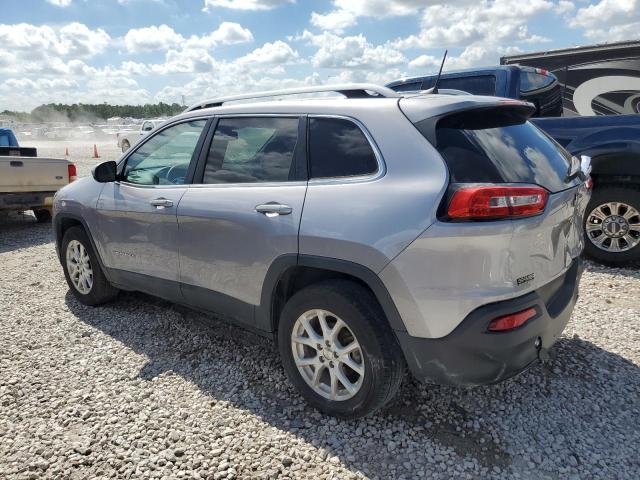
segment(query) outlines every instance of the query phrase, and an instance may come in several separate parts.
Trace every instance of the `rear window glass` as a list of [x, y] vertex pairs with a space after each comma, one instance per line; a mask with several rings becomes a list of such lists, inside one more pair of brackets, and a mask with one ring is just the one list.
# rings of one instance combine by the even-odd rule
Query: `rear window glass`
[[448, 167], [452, 183], [527, 183], [540, 185], [553, 192], [560, 191], [575, 185], [577, 181], [565, 182], [569, 167], [570, 155], [529, 122], [520, 124], [484, 129], [436, 128], [437, 149], [443, 157]]
[[407, 91], [417, 91], [421, 90], [421, 88], [422, 82], [412, 82], [414, 83], [410, 83], [402, 84], [391, 87], [394, 91], [402, 92]]
[[[438, 89], [451, 89], [464, 91], [476, 95], [484, 95], [491, 96], [495, 95], [495, 76], [491, 75], [481, 75], [479, 76], [472, 76], [441, 78], [438, 84]], [[422, 86], [423, 89], [428, 89], [434, 87], [435, 77], [430, 77], [432, 78], [425, 79]]]
[[376, 172], [378, 167], [377, 159], [371, 146], [361, 129], [351, 121], [345, 119], [331, 118], [310, 118], [309, 123], [309, 150], [310, 172], [311, 178], [345, 177], [366, 175]]
[[536, 73], [530, 72], [521, 72], [520, 81], [520, 92], [525, 93], [532, 92], [546, 87], [550, 85], [555, 81], [555, 77], [548, 75], [544, 75]]

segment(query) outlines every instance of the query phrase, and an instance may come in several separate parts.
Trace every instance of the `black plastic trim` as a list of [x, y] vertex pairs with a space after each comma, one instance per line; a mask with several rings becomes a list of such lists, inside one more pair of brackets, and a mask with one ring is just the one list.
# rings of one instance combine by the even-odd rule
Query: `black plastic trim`
[[[430, 383], [469, 387], [499, 382], [520, 373], [540, 357], [540, 350], [549, 350], [559, 337], [569, 320], [577, 298], [579, 282], [583, 267], [582, 261], [579, 257], [563, 275], [537, 290], [516, 298], [482, 306], [471, 312], [448, 336], [433, 339], [413, 337], [406, 333], [396, 333], [411, 372], [416, 379]], [[539, 314], [519, 328], [506, 332], [489, 332], [487, 328], [490, 322], [498, 317], [524, 310], [531, 307], [535, 308]], [[536, 345], [538, 338], [542, 343]]]
[[107, 279], [110, 283], [113, 283], [110, 275], [101, 258], [92, 234], [85, 220], [81, 217], [77, 215], [68, 213], [60, 213], [54, 217], [53, 226], [54, 238], [59, 260], [62, 266], [64, 261], [61, 249], [61, 245], [63, 237], [62, 230], [62, 226], [63, 220], [68, 219], [76, 221], [80, 223], [85, 231], [91, 243], [92, 248], [97, 258], [101, 268]]

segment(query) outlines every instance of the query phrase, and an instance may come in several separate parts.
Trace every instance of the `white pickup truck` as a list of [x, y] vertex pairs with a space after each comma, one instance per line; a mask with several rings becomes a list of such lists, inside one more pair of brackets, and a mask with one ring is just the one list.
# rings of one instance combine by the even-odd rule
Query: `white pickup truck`
[[146, 135], [150, 132], [157, 126], [164, 122], [167, 119], [153, 119], [149, 120], [145, 120], [141, 125], [139, 130], [123, 130], [116, 133], [118, 148], [119, 146], [124, 154], [139, 138]]
[[51, 209], [55, 192], [77, 178], [76, 165], [66, 159], [37, 157], [35, 148], [21, 148], [17, 146], [0, 146], [0, 210], [11, 210], [16, 211], [33, 210], [38, 222], [48, 222], [51, 218]]

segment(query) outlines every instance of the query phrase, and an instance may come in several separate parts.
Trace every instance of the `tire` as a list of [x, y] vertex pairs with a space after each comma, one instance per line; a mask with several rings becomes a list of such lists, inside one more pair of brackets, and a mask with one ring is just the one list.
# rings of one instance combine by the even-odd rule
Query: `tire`
[[[61, 256], [65, 277], [71, 291], [77, 300], [86, 305], [93, 306], [99, 305], [110, 301], [117, 296], [118, 290], [110, 284], [104, 275], [96, 254], [88, 237], [84, 229], [80, 227], [71, 227], [65, 233], [62, 241]], [[68, 248], [72, 243], [72, 249], [80, 245], [80, 250], [84, 249], [88, 257], [87, 265], [91, 272], [91, 285], [87, 288], [88, 282], [82, 282], [82, 290], [72, 279], [69, 269], [68, 255], [71, 255]], [[82, 263], [86, 262], [76, 262], [76, 264]]]
[[127, 140], [123, 140], [121, 143], [122, 154], [123, 153], [124, 153], [130, 148], [130, 144]]
[[[636, 186], [618, 185], [607, 185], [600, 187], [595, 187], [585, 213], [584, 223], [585, 243], [585, 254], [597, 261], [610, 266], [623, 266], [640, 261], [640, 189]], [[595, 215], [608, 218], [608, 214], [618, 213], [618, 216], [632, 215], [633, 211], [628, 208], [636, 210], [639, 214], [626, 219], [627, 230], [628, 234], [621, 240], [609, 238], [604, 234], [604, 230], [598, 230], [598, 222], [604, 222]], [[604, 206], [613, 202], [625, 205], [619, 208], [617, 213]], [[604, 237], [604, 242], [600, 247], [596, 244]], [[620, 249], [623, 251], [612, 251], [611, 245]], [[628, 243], [624, 238], [631, 240]]]
[[51, 221], [51, 214], [50, 210], [46, 209], [33, 209], [33, 212], [35, 216], [38, 223], [47, 223]]
[[[278, 328], [278, 344], [282, 362], [288, 377], [309, 404], [325, 414], [346, 419], [361, 417], [377, 411], [393, 398], [399, 387], [405, 371], [405, 361], [394, 335], [381, 309], [372, 293], [354, 282], [343, 280], [335, 280], [317, 283], [301, 290], [292, 296], [283, 309]], [[307, 312], [312, 312], [317, 309], [327, 312], [326, 324], [336, 329], [338, 318], [347, 326], [339, 328], [338, 341], [330, 346], [324, 345], [322, 350], [292, 341], [292, 334], [296, 332], [296, 338], [301, 338], [298, 328], [303, 324], [298, 320]], [[332, 365], [329, 359], [335, 356], [339, 346], [353, 346], [355, 340], [360, 348], [348, 354], [346, 360], [364, 372], [361, 376], [340, 360], [336, 360]], [[348, 392], [344, 383], [338, 383], [336, 399], [329, 398], [331, 378], [339, 376], [338, 370], [353, 385], [358, 385], [356, 392]], [[304, 361], [315, 359], [315, 365], [304, 367], [304, 372], [298, 369], [294, 356], [294, 345], [305, 352]], [[328, 387], [322, 394], [308, 383], [316, 372], [316, 365], [325, 365], [320, 370], [320, 377]], [[320, 320], [318, 316], [308, 321], [317, 328]], [[308, 335], [303, 337], [305, 342], [312, 342]]]

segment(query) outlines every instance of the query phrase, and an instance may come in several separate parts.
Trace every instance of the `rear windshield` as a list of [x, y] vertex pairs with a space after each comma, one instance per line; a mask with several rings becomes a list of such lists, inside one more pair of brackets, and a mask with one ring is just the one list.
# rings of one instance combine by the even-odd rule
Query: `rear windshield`
[[[491, 96], [495, 95], [495, 86], [496, 80], [494, 75], [479, 75], [477, 76], [445, 77], [441, 78], [438, 84], [438, 89], [449, 89], [460, 90], [475, 95], [484, 95]], [[432, 77], [425, 80], [422, 86], [423, 89], [428, 89], [433, 87], [435, 82], [435, 77]]]
[[527, 122], [519, 124], [482, 129], [467, 129], [447, 127], [436, 127], [436, 147], [444, 159], [448, 167], [452, 183], [525, 183], [541, 185], [553, 193], [577, 185], [577, 180], [565, 182], [569, 169], [570, 155], [536, 127]]

